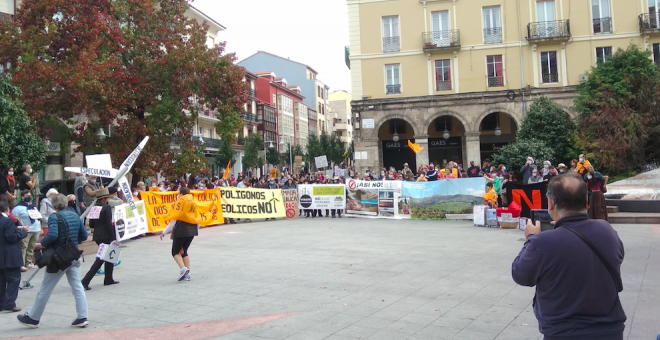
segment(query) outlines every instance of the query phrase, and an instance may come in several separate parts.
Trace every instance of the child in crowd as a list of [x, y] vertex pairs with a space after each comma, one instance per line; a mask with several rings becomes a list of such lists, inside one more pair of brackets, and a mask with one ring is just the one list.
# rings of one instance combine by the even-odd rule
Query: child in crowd
[[493, 183], [494, 182], [488, 182], [486, 186], [486, 192], [483, 196], [484, 200], [484, 203], [488, 205], [490, 209], [491, 208], [497, 208], [497, 200], [498, 196], [494, 188]]

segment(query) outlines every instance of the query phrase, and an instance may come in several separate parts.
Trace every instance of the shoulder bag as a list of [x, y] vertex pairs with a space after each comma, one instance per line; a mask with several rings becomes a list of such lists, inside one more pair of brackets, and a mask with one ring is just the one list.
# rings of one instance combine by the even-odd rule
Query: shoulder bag
[[65, 223], [59, 213], [55, 213], [58, 221], [58, 229], [59, 233], [64, 233], [64, 237], [61, 244], [55, 249], [55, 254], [53, 257], [55, 263], [60, 270], [64, 270], [71, 266], [72, 262], [79, 259], [81, 255], [81, 252], [69, 237], [68, 230], [65, 226]]
[[610, 265], [604, 257], [592, 243], [582, 234], [576, 230], [569, 227], [564, 228], [568, 230], [575, 234], [586, 243], [589, 247], [601, 261], [606, 268], [610, 274], [614, 282], [617, 292], [621, 292], [623, 289], [622, 279], [619, 273], [617, 273], [615, 269]]

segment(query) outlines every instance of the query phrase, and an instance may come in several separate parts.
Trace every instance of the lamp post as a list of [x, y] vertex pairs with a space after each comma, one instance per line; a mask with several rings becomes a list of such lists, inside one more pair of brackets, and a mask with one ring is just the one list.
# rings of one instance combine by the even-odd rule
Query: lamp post
[[[267, 166], [268, 163], [267, 158], [267, 150], [268, 149], [264, 148], [264, 170], [262, 176], [265, 175], [265, 170]], [[268, 148], [271, 149], [275, 148], [274, 147], [274, 145], [272, 141], [264, 141], [264, 144], [268, 144]]]
[[289, 173], [291, 173], [292, 163], [292, 151], [291, 144], [289, 143], [285, 143], [283, 139], [280, 141], [280, 145], [288, 145], [289, 149], [289, 161], [290, 159], [289, 168]]

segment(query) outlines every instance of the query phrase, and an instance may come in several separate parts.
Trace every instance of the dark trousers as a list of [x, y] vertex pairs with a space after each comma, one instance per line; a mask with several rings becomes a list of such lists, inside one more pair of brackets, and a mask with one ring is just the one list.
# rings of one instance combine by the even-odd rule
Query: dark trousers
[[333, 209], [332, 208], [331, 213], [333, 217], [334, 217], [337, 213], [340, 218], [341, 216], [342, 209]]
[[[109, 262], [104, 261], [100, 259], [96, 258], [96, 259], [92, 266], [85, 276], [82, 280], [82, 285], [86, 287], [88, 286], [98, 270], [100, 269], [103, 264], [105, 264], [104, 268], [105, 274], [104, 284], [108, 284], [113, 282], [113, 272], [114, 264]], [[97, 242], [99, 245], [104, 242]]]
[[21, 275], [20, 268], [10, 268], [8, 269], [0, 269], [0, 308], [3, 310], [12, 309], [16, 307], [15, 303], [17, 298], [20, 284]]

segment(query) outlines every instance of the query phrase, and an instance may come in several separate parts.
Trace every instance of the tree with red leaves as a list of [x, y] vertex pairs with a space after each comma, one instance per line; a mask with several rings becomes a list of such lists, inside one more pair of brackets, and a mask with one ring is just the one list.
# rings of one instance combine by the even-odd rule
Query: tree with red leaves
[[[0, 64], [10, 63], [14, 85], [21, 89], [26, 111], [42, 135], [63, 123], [71, 128], [70, 137], [78, 145], [74, 151], [89, 153], [111, 153], [114, 165], [122, 162], [145, 135], [152, 137], [133, 168], [137, 177], [152, 176], [159, 172], [168, 177], [202, 172], [205, 162], [201, 146], [192, 137], [194, 121], [200, 108], [213, 109], [221, 121], [240, 122], [240, 112], [247, 101], [247, 86], [243, 80], [245, 71], [235, 64], [234, 54], [224, 54], [224, 43], [210, 49], [205, 45], [208, 26], [185, 16], [188, 5], [186, 0], [24, 0], [13, 21], [0, 23]], [[230, 141], [241, 124], [225, 124], [218, 131], [221, 138]], [[112, 125], [112, 136], [104, 140], [98, 138], [96, 130]]]

